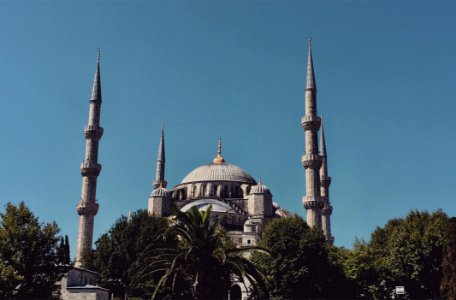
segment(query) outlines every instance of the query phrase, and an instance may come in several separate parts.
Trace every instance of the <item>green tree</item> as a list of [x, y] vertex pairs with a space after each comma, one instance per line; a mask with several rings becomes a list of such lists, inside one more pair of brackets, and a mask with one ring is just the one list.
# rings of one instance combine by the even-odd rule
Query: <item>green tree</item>
[[445, 299], [454, 300], [456, 299], [456, 218], [454, 217], [449, 220], [448, 224], [447, 235], [447, 243], [444, 248], [444, 253], [442, 266], [443, 270], [443, 278], [441, 284], [441, 294]]
[[442, 276], [442, 253], [446, 240], [446, 232], [448, 217], [440, 210], [431, 214], [426, 211], [422, 212], [412, 211], [403, 219], [392, 219], [382, 228], [378, 228], [371, 234], [371, 239], [368, 243], [356, 241], [352, 254], [344, 263], [346, 272], [354, 281], [359, 282], [358, 297], [382, 299], [390, 296], [396, 286], [404, 286], [406, 291], [405, 298], [439, 298], [440, 294], [439, 289]]
[[274, 219], [265, 227], [260, 245], [269, 250], [270, 256], [254, 252], [253, 261], [266, 276], [268, 280], [268, 284], [271, 295], [276, 299], [335, 298], [341, 297], [346, 298], [352, 296], [351, 289], [351, 284], [344, 275], [342, 267], [338, 264], [337, 250], [328, 246], [321, 231], [309, 227], [301, 217], [295, 217]]
[[70, 256], [70, 247], [68, 237], [66, 234], [65, 237], [60, 237], [59, 240], [60, 246], [58, 250], [58, 253], [59, 259], [62, 263], [66, 265], [70, 265], [71, 261]]
[[162, 249], [153, 249], [144, 253], [138, 262], [136, 270], [137, 281], [142, 281], [145, 275], [158, 274], [160, 279], [156, 284], [156, 288], [153, 298], [166, 298], [221, 299], [225, 298], [233, 280], [237, 280], [247, 283], [253, 289], [253, 293], [258, 294], [258, 290], [262, 290], [262, 295], [267, 295], [266, 288], [263, 277], [249, 260], [241, 255], [243, 251], [251, 250], [253, 247], [237, 248], [220, 225], [220, 219], [211, 221], [211, 206], [204, 212], [199, 211], [197, 207], [192, 207], [188, 212], [176, 212], [176, 222], [170, 226], [165, 235], [166, 240], [178, 241], [177, 245], [173, 243]]
[[139, 285], [131, 289], [127, 289], [131, 282], [131, 278], [128, 271], [145, 249], [162, 248], [164, 244], [163, 240], [159, 237], [167, 230], [167, 219], [148, 215], [147, 210], [140, 210], [131, 214], [130, 219], [124, 216], [118, 219], [108, 232], [102, 235], [96, 242], [96, 249], [90, 264], [93, 269], [99, 273], [101, 286], [110, 289], [115, 295], [123, 297], [126, 294], [132, 296], [152, 294], [153, 288], [149, 285], [145, 284]]
[[37, 217], [21, 202], [17, 207], [10, 203], [7, 204], [4, 213], [0, 213], [0, 298], [50, 298], [55, 284], [69, 268], [66, 262], [62, 260], [60, 254], [64, 246], [61, 242], [61, 237], [57, 236], [59, 229], [55, 222], [44, 224], [40, 223]]
[[21, 282], [23, 278], [22, 276], [18, 275], [16, 271], [9, 265], [5, 265], [1, 259], [0, 261], [0, 298], [4, 298], [8, 299], [13, 297], [15, 290], [16, 286], [18, 286]]

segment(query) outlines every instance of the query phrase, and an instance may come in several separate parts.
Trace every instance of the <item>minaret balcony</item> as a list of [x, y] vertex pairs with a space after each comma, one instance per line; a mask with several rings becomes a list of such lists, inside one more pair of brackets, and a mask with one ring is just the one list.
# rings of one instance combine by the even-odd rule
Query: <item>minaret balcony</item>
[[301, 124], [307, 132], [307, 130], [310, 130], [316, 132], [320, 128], [321, 122], [321, 118], [318, 116], [309, 115], [305, 115], [301, 120]]
[[325, 188], [328, 189], [331, 183], [331, 177], [326, 176], [326, 177], [321, 178], [320, 181], [320, 185]]
[[321, 156], [317, 154], [306, 154], [302, 156], [302, 163], [305, 169], [309, 169], [307, 168], [314, 169], [320, 169], [322, 162]]
[[325, 203], [323, 208], [322, 211], [322, 215], [330, 216], [332, 213], [333, 209], [332, 205], [331, 205], [327, 203]]
[[93, 139], [98, 141], [102, 136], [104, 131], [102, 127], [98, 126], [88, 126], [84, 127], [84, 134], [87, 139]]
[[153, 188], [156, 189], [160, 187], [160, 186], [164, 188], [166, 188], [167, 185], [167, 181], [163, 180], [154, 180], [153, 183]]
[[101, 171], [102, 166], [100, 164], [88, 161], [84, 161], [83, 163], [82, 161], [80, 168], [82, 177], [83, 176], [98, 176]]
[[304, 207], [306, 210], [313, 209], [323, 209], [324, 205], [325, 204], [321, 201], [315, 200], [304, 200], [303, 203]]
[[81, 200], [77, 207], [77, 213], [80, 215], [96, 215], [99, 207], [99, 204], [95, 202], [92, 202], [83, 204], [81, 198]]

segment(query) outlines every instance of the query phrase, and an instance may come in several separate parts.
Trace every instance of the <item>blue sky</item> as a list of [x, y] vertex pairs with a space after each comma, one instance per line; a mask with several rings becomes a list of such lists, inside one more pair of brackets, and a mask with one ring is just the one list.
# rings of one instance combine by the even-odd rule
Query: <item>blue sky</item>
[[166, 121], [166, 178], [172, 187], [194, 168], [214, 159], [218, 137], [223, 139], [224, 159], [245, 169], [255, 178], [261, 177], [281, 206], [305, 216], [301, 201], [305, 192], [304, 170], [300, 161], [304, 148], [304, 132], [300, 124], [304, 109], [304, 91], [308, 36], [312, 35], [315, 71], [318, 88], [318, 113], [324, 116], [329, 168], [333, 181], [330, 192], [334, 208], [332, 222], [336, 245], [350, 247], [356, 238], [368, 238], [372, 231], [394, 217], [404, 216], [412, 209], [442, 209], [451, 216], [456, 215], [455, 154], [456, 44], [456, 3], [452, 1], [119, 1], [66, 1], [58, 2], [0, 1], [0, 124], [3, 134], [0, 150], [0, 205], [24, 201], [42, 221], [57, 221], [64, 235], [68, 233], [74, 256], [78, 219], [75, 208], [80, 196], [81, 180], [79, 165], [85, 155], [82, 129], [87, 122], [90, 91], [95, 68], [97, 47], [102, 49], [101, 71], [103, 96], [102, 121], [105, 132], [100, 144], [100, 162], [103, 166], [98, 185], [99, 212], [95, 220], [95, 239], [108, 230], [119, 216], [146, 207], [152, 184], [161, 120]]

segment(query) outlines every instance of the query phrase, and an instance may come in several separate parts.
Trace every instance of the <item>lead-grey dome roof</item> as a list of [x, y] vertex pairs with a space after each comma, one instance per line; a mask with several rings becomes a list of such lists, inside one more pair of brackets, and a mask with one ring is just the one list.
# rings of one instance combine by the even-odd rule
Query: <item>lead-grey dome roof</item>
[[259, 184], [251, 187], [250, 194], [270, 194], [270, 192], [269, 188], [260, 182]]
[[158, 188], [153, 190], [150, 196], [151, 197], [167, 197], [168, 195], [168, 190], [162, 187], [160, 187]]
[[256, 184], [256, 181], [246, 171], [239, 167], [235, 165], [226, 163], [210, 163], [205, 165], [198, 167], [189, 173], [181, 182], [181, 184], [188, 183], [197, 182], [220, 181], [228, 181], [245, 183], [252, 184]]

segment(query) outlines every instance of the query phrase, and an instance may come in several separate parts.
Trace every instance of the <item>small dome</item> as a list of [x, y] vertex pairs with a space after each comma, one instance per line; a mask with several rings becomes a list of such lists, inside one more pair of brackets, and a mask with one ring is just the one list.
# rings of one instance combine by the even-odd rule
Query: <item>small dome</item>
[[212, 205], [212, 212], [225, 213], [234, 214], [236, 213], [232, 207], [226, 203], [223, 202], [218, 200], [212, 199], [203, 199], [195, 201], [194, 201], [185, 205], [185, 206], [180, 209], [183, 213], [187, 211], [192, 207], [196, 206], [200, 211], [205, 211], [210, 207], [208, 206]]
[[273, 203], [274, 215], [278, 217], [291, 217], [295, 215], [295, 214], [288, 211], [284, 209], [278, 204], [274, 202]]
[[162, 187], [161, 187], [154, 189], [151, 194], [150, 197], [167, 197], [168, 195], [168, 190]]
[[256, 184], [256, 181], [246, 171], [239, 167], [235, 165], [226, 163], [211, 163], [198, 167], [189, 173], [181, 182], [181, 184], [196, 182], [224, 181], [238, 182], [250, 184]]
[[268, 187], [263, 184], [262, 185], [261, 178], [259, 182], [257, 185], [251, 187], [250, 194], [270, 194], [270, 191]]

